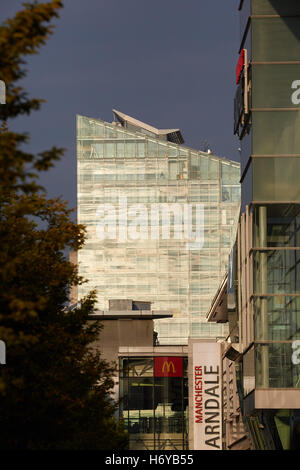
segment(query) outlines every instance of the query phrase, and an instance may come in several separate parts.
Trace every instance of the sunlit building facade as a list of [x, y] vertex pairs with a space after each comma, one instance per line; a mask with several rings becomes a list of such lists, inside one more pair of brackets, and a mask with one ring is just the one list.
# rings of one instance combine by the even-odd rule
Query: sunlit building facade
[[236, 78], [237, 88], [235, 100], [235, 132], [239, 138], [241, 151], [241, 215], [238, 226], [236, 249], [236, 305], [238, 313], [234, 345], [229, 350], [229, 354], [236, 360], [241, 408], [246, 426], [254, 449], [266, 450], [279, 449], [299, 449], [300, 443], [300, 188], [299, 180], [300, 164], [300, 136], [299, 129], [300, 107], [300, 4], [298, 0], [241, 0], [239, 6], [241, 25], [241, 38]]
[[183, 139], [179, 129], [157, 129], [114, 110], [114, 122], [110, 123], [83, 116], [77, 116], [78, 208], [78, 223], [86, 225], [87, 231], [87, 242], [78, 255], [79, 274], [90, 281], [78, 287], [78, 299], [95, 287], [98, 294], [98, 309], [105, 310], [111, 298], [151, 301], [154, 310], [172, 310], [173, 318], [154, 321], [160, 345], [180, 345], [187, 344], [188, 337], [226, 337], [227, 326], [206, 323], [205, 315], [227, 267], [229, 253], [235, 236], [240, 206], [240, 167], [238, 163], [214, 155], [210, 152], [194, 150], [183, 145]]

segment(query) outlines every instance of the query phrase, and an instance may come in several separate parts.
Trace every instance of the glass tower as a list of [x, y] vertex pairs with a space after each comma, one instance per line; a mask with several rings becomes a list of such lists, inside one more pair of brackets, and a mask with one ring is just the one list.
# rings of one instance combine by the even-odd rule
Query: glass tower
[[97, 291], [99, 309], [106, 309], [109, 299], [133, 299], [152, 302], [153, 310], [171, 310], [174, 318], [157, 320], [155, 326], [160, 344], [187, 344], [187, 337], [213, 337], [226, 335], [228, 326], [206, 323], [205, 316], [227, 267], [229, 253], [236, 234], [240, 205], [240, 163], [183, 146], [183, 139], [179, 129], [157, 129], [114, 110], [114, 122], [110, 123], [83, 116], [77, 116], [78, 209], [78, 223], [86, 225], [87, 231], [87, 242], [78, 254], [79, 274], [89, 281], [78, 288], [79, 299], [95, 287]]
[[243, 379], [242, 395], [245, 414], [254, 413], [248, 423], [256, 449], [294, 449], [293, 439], [297, 440], [299, 447], [300, 411], [300, 281], [300, 187], [299, 183], [300, 159], [300, 136], [299, 132], [300, 102], [300, 2], [296, 0], [241, 0], [239, 5], [241, 25], [240, 59], [237, 66], [237, 90], [235, 98], [235, 132], [240, 139], [241, 155], [241, 217], [238, 227], [237, 248], [237, 264], [239, 284], [238, 295], [240, 335], [240, 346], [243, 354], [240, 363]]

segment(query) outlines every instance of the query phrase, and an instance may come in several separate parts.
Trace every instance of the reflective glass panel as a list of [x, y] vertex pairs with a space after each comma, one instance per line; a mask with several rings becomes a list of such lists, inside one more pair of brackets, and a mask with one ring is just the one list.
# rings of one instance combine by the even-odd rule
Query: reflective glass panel
[[[299, 107], [300, 101], [300, 78], [300, 64], [265, 64], [255, 65], [252, 66], [253, 87], [252, 102], [253, 108], [292, 108]], [[284, 119], [284, 114], [281, 114], [281, 119]]]
[[255, 155], [290, 155], [294, 154], [299, 155], [300, 135], [294, 130], [300, 127], [300, 111], [296, 110], [292, 111], [256, 111], [252, 113], [253, 125], [255, 131], [253, 134], [253, 149], [252, 153]]
[[[300, 297], [281, 295], [268, 297], [255, 297], [253, 301], [255, 329], [255, 340], [271, 340], [273, 341], [292, 340], [300, 339]], [[267, 322], [265, 327], [262, 322]], [[262, 318], [264, 314], [266, 318]]]
[[300, 53], [299, 26], [300, 28], [300, 17], [283, 17], [279, 18], [258, 18], [252, 19], [252, 57], [253, 61], [263, 62], [274, 61], [298, 61]]
[[260, 220], [259, 206], [255, 206], [253, 213], [253, 243], [255, 248], [261, 246], [260, 233], [261, 225], [264, 224], [264, 230], [266, 234], [265, 239], [265, 246], [270, 247], [282, 247], [286, 246], [295, 247], [300, 247], [300, 204], [273, 204], [266, 206], [266, 219]]
[[300, 388], [300, 360], [298, 361], [300, 354], [300, 349], [292, 342], [288, 343], [279, 343], [257, 344], [255, 349], [256, 377], [256, 387], [259, 388], [271, 388]]
[[300, 202], [300, 188], [298, 175], [300, 174], [300, 157], [278, 157], [274, 158], [253, 158], [253, 201], [275, 201], [282, 202], [286, 201], [295, 202]]
[[268, 293], [275, 294], [300, 293], [300, 249], [298, 250], [281, 250], [255, 251], [253, 256], [254, 262], [254, 293], [266, 294]]

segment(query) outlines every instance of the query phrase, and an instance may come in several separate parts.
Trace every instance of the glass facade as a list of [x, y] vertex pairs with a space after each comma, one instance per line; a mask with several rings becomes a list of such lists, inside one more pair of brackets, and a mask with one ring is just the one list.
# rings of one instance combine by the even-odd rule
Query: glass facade
[[241, 32], [239, 54], [246, 48], [246, 60], [242, 74], [243, 83], [237, 85], [245, 90], [237, 107], [238, 89], [235, 98], [235, 109], [243, 109], [239, 121], [235, 118], [235, 134], [240, 138], [241, 160], [241, 215], [238, 227], [237, 250], [239, 341], [242, 352], [237, 364], [240, 400], [245, 424], [255, 450], [299, 449], [300, 337], [300, 241], [299, 237], [300, 191], [297, 177], [300, 169], [299, 113], [300, 109], [300, 33], [300, 0], [244, 0], [239, 3]]
[[248, 9], [247, 5], [251, 3], [251, 11], [253, 15], [279, 15], [283, 16], [287, 15], [300, 15], [300, 6], [298, 0], [283, 0], [285, 1], [279, 0], [243, 0], [246, 4], [246, 9]]
[[[247, 185], [242, 185], [242, 210], [253, 200], [259, 202], [282, 202], [286, 201], [300, 202], [299, 186], [295, 176], [299, 171], [300, 160], [298, 132], [294, 132], [299, 126], [300, 98], [299, 62], [300, 39], [299, 29], [300, 21], [298, 0], [243, 0], [241, 11], [241, 41], [240, 50], [247, 50], [247, 76], [247, 91], [240, 101], [247, 100], [249, 111], [241, 118], [242, 124], [242, 129], [235, 129], [240, 138], [242, 183], [247, 179]], [[250, 173], [251, 171], [252, 187], [249, 192]], [[243, 79], [239, 85], [245, 87], [243, 74]], [[249, 158], [252, 163], [249, 167]]]
[[299, 36], [299, 31], [300, 17], [298, 16], [284, 17], [280, 17], [252, 18], [252, 60], [255, 62], [278, 62], [282, 61], [286, 62], [299, 60], [300, 47]]
[[[244, 67], [248, 75], [248, 90], [249, 115], [243, 119], [244, 127], [239, 133], [241, 142], [242, 184], [242, 212], [252, 203], [250, 229], [253, 233], [246, 244], [249, 252], [243, 251], [246, 261], [250, 267], [242, 280], [245, 285], [240, 293], [241, 303], [250, 303], [254, 319], [255, 341], [293, 341], [298, 339], [299, 309], [299, 224], [300, 192], [297, 178], [300, 168], [300, 157], [298, 136], [300, 100], [299, 57], [300, 37], [299, 33], [300, 17], [299, 2], [295, 0], [245, 0], [241, 4], [241, 48], [247, 48], [248, 60]], [[257, 353], [255, 358], [266, 357], [274, 350], [270, 347], [262, 345], [263, 354]], [[248, 293], [254, 296], [252, 301]], [[269, 366], [266, 361], [265, 368]]]
[[188, 448], [188, 392], [187, 357], [154, 357], [120, 357], [119, 369], [120, 373], [119, 382], [121, 402], [120, 407], [120, 415], [129, 433], [129, 448], [135, 450], [183, 450]]
[[77, 116], [78, 205], [78, 223], [86, 225], [87, 231], [87, 242], [78, 255], [79, 273], [90, 282], [79, 286], [79, 299], [93, 288], [97, 290], [99, 309], [107, 309], [109, 299], [120, 298], [151, 301], [153, 310], [171, 310], [174, 318], [157, 320], [155, 326], [160, 344], [187, 344], [187, 337], [213, 337], [226, 335], [227, 326], [206, 323], [205, 316], [227, 267], [228, 257], [235, 235], [240, 205], [240, 168], [238, 163], [171, 142], [144, 129], [127, 127], [82, 116]]
[[[270, 248], [271, 247], [300, 247], [300, 204], [274, 204], [274, 205], [265, 205], [266, 217], [264, 223], [266, 226], [266, 235], [263, 241], [263, 246]], [[253, 212], [253, 247], [260, 247], [262, 242], [260, 238], [260, 228], [261, 224], [260, 219], [260, 211], [259, 206], [255, 206]]]
[[300, 361], [294, 359], [294, 347], [297, 347], [300, 336], [300, 272], [299, 223], [300, 205], [287, 204], [279, 205], [255, 206], [253, 213], [253, 250], [252, 254], [253, 264], [253, 306], [256, 372], [256, 388], [300, 388]]

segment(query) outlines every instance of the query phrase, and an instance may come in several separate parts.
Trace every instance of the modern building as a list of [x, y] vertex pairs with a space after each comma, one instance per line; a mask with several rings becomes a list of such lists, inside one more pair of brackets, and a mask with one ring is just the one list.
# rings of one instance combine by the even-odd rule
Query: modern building
[[222, 417], [222, 392], [221, 340], [212, 339], [190, 339], [188, 345], [158, 345], [154, 324], [155, 319], [172, 317], [171, 312], [152, 310], [151, 303], [124, 299], [118, 299], [109, 301], [109, 310], [97, 311], [89, 317], [89, 321], [101, 320], [103, 328], [98, 339], [92, 346], [101, 352], [103, 359], [116, 362], [118, 371], [115, 379], [114, 398], [119, 400], [119, 418], [123, 420], [129, 434], [129, 450], [170, 450], [177, 451], [189, 449], [223, 450]]
[[189, 428], [188, 403], [188, 350], [187, 346], [161, 346], [157, 344], [157, 337], [154, 328], [154, 320], [161, 318], [173, 317], [171, 312], [152, 310], [150, 302], [144, 302], [127, 299], [111, 299], [109, 303], [109, 310], [99, 311], [89, 317], [89, 321], [101, 320], [103, 327], [98, 340], [92, 345], [101, 352], [103, 358], [110, 362], [114, 361], [118, 367], [118, 372], [115, 378], [114, 397], [120, 401], [119, 410], [119, 418], [123, 420], [129, 435], [129, 450], [183, 450], [188, 448]]
[[240, 399], [240, 407], [245, 427], [255, 450], [300, 449], [300, 186], [298, 177], [300, 169], [300, 140], [299, 136], [300, 100], [300, 5], [298, 0], [240, 0], [241, 38], [236, 77], [235, 118], [234, 129], [240, 141], [241, 155], [241, 211], [234, 254], [236, 261], [231, 264], [230, 271], [236, 273], [229, 287], [235, 290], [237, 315], [225, 304], [226, 288], [221, 286], [218, 300], [212, 305], [208, 315], [209, 320], [230, 321], [232, 335], [227, 338], [225, 356], [235, 362], [237, 383]]
[[154, 310], [169, 310], [174, 317], [155, 320], [155, 327], [160, 345], [188, 345], [188, 338], [226, 337], [227, 326], [206, 323], [205, 316], [217, 288], [226, 270], [228, 255], [235, 237], [240, 205], [240, 167], [238, 163], [212, 154], [185, 147], [180, 129], [158, 129], [114, 110], [114, 121], [110, 123], [97, 119], [77, 115], [78, 208], [78, 223], [87, 226], [87, 242], [78, 255], [79, 274], [90, 281], [80, 286], [73, 301], [95, 288], [98, 294], [98, 310], [106, 310], [110, 299], [133, 299], [151, 302]]

